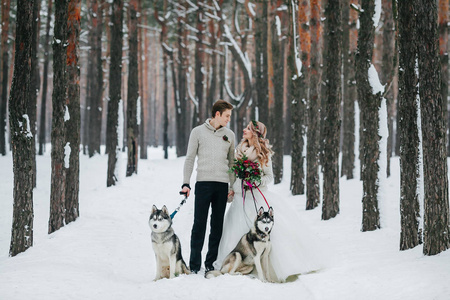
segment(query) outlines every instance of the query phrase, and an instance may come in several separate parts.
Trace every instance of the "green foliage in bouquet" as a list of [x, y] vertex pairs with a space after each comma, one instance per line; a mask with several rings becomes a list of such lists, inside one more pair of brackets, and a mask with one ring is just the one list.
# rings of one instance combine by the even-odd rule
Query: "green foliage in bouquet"
[[254, 162], [250, 160], [244, 155], [242, 158], [234, 160], [234, 164], [229, 171], [233, 173], [236, 177], [242, 179], [244, 182], [252, 184], [259, 183], [261, 180], [261, 173], [260, 166], [258, 162]]

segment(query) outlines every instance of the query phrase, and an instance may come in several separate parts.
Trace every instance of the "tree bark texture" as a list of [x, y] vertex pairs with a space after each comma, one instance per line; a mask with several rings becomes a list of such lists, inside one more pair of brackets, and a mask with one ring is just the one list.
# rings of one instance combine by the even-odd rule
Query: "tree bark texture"
[[290, 189], [292, 194], [295, 195], [304, 194], [305, 187], [304, 182], [305, 175], [304, 172], [304, 157], [303, 153], [304, 143], [305, 112], [306, 108], [306, 104], [302, 98], [301, 90], [306, 88], [307, 82], [305, 82], [303, 78], [306, 74], [302, 73], [308, 71], [303, 68], [299, 70], [296, 62], [300, 59], [297, 46], [296, 33], [298, 26], [297, 18], [295, 16], [295, 7], [291, 6], [295, 3], [291, 2], [289, 7], [290, 11], [290, 32], [289, 30], [290, 53], [288, 58], [288, 62], [291, 73], [289, 78], [291, 78], [291, 90], [290, 94], [291, 98], [291, 125], [292, 123], [291, 140], [292, 146], [291, 157], [292, 161], [291, 166], [291, 176]]
[[[208, 117], [212, 108], [213, 103], [218, 99], [216, 99], [217, 87], [217, 79], [218, 75], [217, 72], [218, 68], [217, 61], [217, 49], [218, 30], [216, 30], [216, 21], [211, 18], [208, 23], [210, 38], [209, 37], [210, 43], [210, 49], [211, 53], [210, 57], [211, 65], [210, 71], [211, 70], [208, 93], [206, 100], [206, 107], [205, 116]], [[210, 5], [213, 7], [213, 1], [210, 1]]]
[[178, 103], [175, 103], [176, 111], [176, 119], [175, 117], [177, 131], [176, 133], [177, 157], [185, 156], [187, 152], [188, 139], [189, 135], [188, 131], [190, 128], [188, 111], [189, 101], [187, 94], [187, 80], [186, 75], [188, 71], [188, 61], [189, 51], [187, 48], [188, 43], [187, 38], [187, 31], [185, 28], [187, 5], [187, 1], [182, 2], [184, 10], [183, 13], [179, 14], [177, 22], [178, 40], [178, 63], [177, 67], [178, 71]]
[[168, 133], [169, 118], [168, 107], [168, 61], [167, 54], [163, 52], [163, 83], [164, 81], [163, 90], [164, 88], [163, 95], [163, 105], [164, 109], [163, 118], [163, 141], [164, 159], [168, 159], [168, 148], [169, 146]]
[[267, 27], [268, 1], [260, 0], [256, 2], [256, 15], [254, 20], [255, 24], [255, 31], [254, 35], [256, 67], [255, 77], [256, 75], [255, 85], [257, 97], [258, 116], [258, 120], [265, 124], [269, 125], [269, 115], [268, 96], [269, 92], [268, 81], [268, 68], [267, 45], [268, 31]]
[[13, 219], [9, 255], [14, 256], [25, 251], [33, 245], [33, 221], [34, 217], [33, 208], [33, 165], [31, 153], [34, 149], [32, 143], [31, 129], [30, 121], [27, 114], [28, 101], [30, 96], [31, 78], [31, 66], [29, 63], [32, 53], [32, 15], [33, 1], [29, 1], [17, 0], [17, 7], [16, 47], [15, 58], [14, 73], [9, 102], [9, 117], [11, 133], [11, 137], [13, 161], [14, 182], [13, 193], [14, 200], [13, 209]]
[[341, 1], [329, 1], [325, 11], [325, 15], [327, 19], [325, 25], [325, 33], [328, 37], [328, 43], [326, 65], [326, 77], [327, 83], [326, 92], [325, 117], [323, 125], [324, 143], [323, 168], [323, 194], [322, 219], [327, 220], [336, 216], [339, 212], [339, 148], [340, 126], [340, 105], [342, 96], [341, 83], [342, 28]]
[[441, 78], [441, 69], [440, 65], [437, 8], [436, 1], [430, 0], [420, 0], [416, 1], [417, 15], [418, 58], [419, 76], [419, 87], [421, 118], [424, 177], [424, 239], [423, 254], [428, 255], [434, 255], [450, 248], [449, 223], [449, 206], [446, 149], [446, 126], [444, 120], [444, 111], [445, 105], [440, 92]]
[[6, 155], [6, 147], [7, 143], [6, 138], [6, 132], [7, 128], [6, 123], [7, 120], [6, 115], [7, 114], [8, 88], [9, 54], [8, 52], [9, 48], [8, 41], [9, 26], [10, 0], [1, 0], [2, 27], [1, 36], [2, 72], [1, 96], [0, 101], [0, 154]]
[[351, 4], [357, 4], [358, 0], [344, 0], [343, 11], [343, 68], [344, 72], [343, 97], [343, 111], [342, 124], [343, 128], [342, 157], [341, 176], [346, 176], [347, 179], [354, 179], [355, 150], [355, 102], [357, 98], [355, 70], [355, 55], [357, 43], [357, 24], [358, 17], [357, 12], [350, 8]]
[[[28, 104], [28, 117], [29, 115], [32, 137], [32, 143], [34, 150], [36, 143], [36, 134], [37, 112], [37, 97], [39, 93], [40, 83], [40, 75], [38, 63], [38, 54], [40, 15], [39, 16], [40, 4], [40, 0], [35, 0], [33, 6], [33, 26], [32, 45], [31, 68], [31, 77], [30, 96]], [[36, 177], [37, 173], [36, 166], [36, 151], [31, 152], [33, 164], [33, 186], [36, 187]]]
[[131, 0], [129, 7], [129, 58], [127, 100], [127, 150], [128, 154], [126, 176], [130, 176], [135, 172], [137, 175], [139, 135], [139, 128], [137, 122], [137, 102], [139, 98], [138, 65], [138, 55], [137, 51], [138, 45], [138, 34], [137, 0]]
[[[275, 184], [280, 183], [283, 177], [284, 133], [284, 121], [283, 117], [284, 105], [283, 97], [284, 89], [284, 67], [286, 39], [284, 37], [283, 33], [278, 37], [276, 22], [271, 22], [272, 38], [272, 48], [273, 60], [274, 78], [272, 79], [274, 87], [274, 98], [273, 105], [270, 111], [272, 128], [271, 140], [273, 147], [274, 154], [272, 158], [273, 165], [274, 181]], [[284, 29], [286, 25], [282, 20], [286, 20], [290, 16], [278, 10], [277, 11], [276, 16], [281, 22], [280, 26]], [[277, 0], [275, 9], [279, 8], [282, 3], [278, 0]]]
[[321, 35], [320, 12], [321, 8], [319, 0], [310, 0], [311, 18], [310, 22], [311, 30], [310, 38], [311, 42], [310, 75], [310, 92], [307, 110], [308, 121], [307, 142], [307, 197], [306, 210], [313, 209], [319, 205], [320, 201], [319, 170], [319, 156], [320, 112], [320, 92], [321, 70], [320, 66], [321, 56], [320, 43]]
[[66, 147], [70, 147], [69, 165], [66, 168], [65, 205], [65, 218], [66, 224], [76, 220], [79, 215], [79, 166], [80, 132], [80, 85], [79, 52], [79, 40], [81, 28], [81, 0], [70, 0], [68, 10], [67, 32], [68, 36], [67, 61], [68, 93], [66, 104], [70, 117], [65, 123]]
[[52, 0], [48, 0], [48, 13], [46, 21], [46, 30], [44, 46], [44, 52], [43, 75], [42, 94], [40, 115], [39, 138], [39, 146], [38, 155], [43, 155], [45, 151], [46, 137], [46, 113], [47, 99], [48, 77], [49, 54], [50, 40], [50, 32], [51, 20], [52, 6], [53, 2]]
[[394, 131], [393, 133], [394, 109], [394, 90], [391, 86], [395, 75], [395, 68], [394, 63], [396, 59], [395, 42], [395, 27], [393, 13], [392, 0], [383, 0], [382, 3], [384, 15], [383, 30], [382, 66], [381, 73], [381, 82], [388, 90], [385, 96], [387, 105], [388, 121], [388, 128], [387, 153], [387, 164], [386, 173], [388, 178], [390, 175], [390, 164], [392, 153]]
[[[139, 43], [140, 46], [138, 52], [139, 52], [138, 57], [144, 57], [140, 60], [144, 63], [139, 64], [141, 72], [140, 90], [141, 98], [140, 96], [141, 106], [141, 116], [140, 114], [141, 121], [139, 125], [140, 155], [141, 159], [148, 159], [148, 153], [147, 149], [148, 141], [146, 133], [148, 132], [147, 125], [148, 121], [149, 93], [151, 89], [149, 85], [149, 64], [150, 58], [148, 54], [149, 52], [149, 46], [150, 46], [148, 29], [142, 28], [138, 28], [138, 34], [144, 42]], [[143, 1], [139, 0], [139, 13], [143, 16], [144, 20], [144, 26], [148, 26], [148, 14], [142, 12], [142, 2]]]
[[91, 76], [88, 81], [89, 87], [89, 106], [88, 113], [89, 117], [88, 138], [88, 149], [89, 157], [95, 156], [95, 153], [100, 154], [100, 153], [102, 118], [103, 104], [103, 78], [102, 53], [102, 44], [101, 40], [102, 36], [103, 18], [103, 0], [92, 0], [90, 12], [91, 24], [90, 32], [89, 32], [91, 43], [91, 52], [89, 65]]
[[108, 117], [107, 115], [107, 144], [106, 144], [108, 156], [107, 187], [115, 185], [117, 178], [115, 173], [117, 158], [117, 153], [120, 149], [118, 142], [118, 117], [119, 103], [121, 99], [122, 63], [123, 25], [123, 0], [114, 0], [112, 4], [111, 27], [111, 61], [109, 79], [110, 79], [109, 88]]
[[[439, 50], [441, 69], [441, 93], [444, 105], [444, 114], [446, 115], [447, 123], [446, 125], [447, 131], [450, 130], [450, 118], [446, 108], [447, 108], [449, 103], [448, 99], [449, 93], [448, 82], [449, 78], [448, 73], [448, 67], [449, 61], [448, 48], [449, 36], [448, 38], [449, 6], [449, 0], [439, 0], [438, 20], [439, 26]], [[447, 133], [447, 156], [450, 156], [450, 139]]]
[[197, 113], [198, 111], [197, 125], [201, 124], [205, 121], [207, 117], [206, 110], [206, 105], [205, 100], [203, 94], [203, 90], [205, 82], [204, 75], [204, 70], [205, 54], [203, 42], [205, 29], [204, 18], [203, 5], [199, 5], [199, 0], [196, 3], [198, 7], [197, 12], [197, 26], [195, 50], [195, 96], [198, 104]]
[[360, 15], [360, 28], [358, 38], [358, 48], [356, 56], [356, 73], [358, 92], [358, 98], [360, 98], [362, 134], [363, 149], [362, 158], [362, 171], [361, 178], [363, 182], [363, 196], [362, 231], [371, 231], [380, 228], [380, 221], [378, 203], [378, 173], [379, 167], [378, 162], [380, 153], [379, 146], [379, 142], [381, 138], [378, 134], [379, 126], [379, 111], [381, 103], [381, 92], [374, 94], [373, 89], [369, 82], [369, 69], [372, 59], [375, 29], [373, 21], [373, 17], [375, 10], [374, 0], [362, 0], [362, 8], [363, 12]]
[[399, 58], [399, 106], [398, 114], [400, 138], [400, 206], [401, 223], [400, 250], [405, 250], [413, 248], [418, 245], [420, 240], [419, 231], [419, 223], [420, 211], [417, 188], [419, 176], [419, 150], [418, 113], [418, 87], [417, 89], [418, 79], [416, 73], [416, 59], [417, 51], [415, 25], [415, 5], [413, 2], [401, 1], [398, 3], [399, 11], [399, 49], [400, 53]]
[[65, 162], [65, 122], [67, 91], [68, 84], [67, 83], [66, 69], [67, 52], [66, 54], [68, 10], [68, 0], [55, 1], [55, 22], [53, 44], [53, 83], [52, 106], [53, 110], [52, 115], [52, 126], [51, 141], [52, 145], [51, 154], [51, 183], [50, 206], [50, 211], [48, 232], [49, 234], [59, 229], [64, 226], [65, 212], [65, 185], [66, 181]]

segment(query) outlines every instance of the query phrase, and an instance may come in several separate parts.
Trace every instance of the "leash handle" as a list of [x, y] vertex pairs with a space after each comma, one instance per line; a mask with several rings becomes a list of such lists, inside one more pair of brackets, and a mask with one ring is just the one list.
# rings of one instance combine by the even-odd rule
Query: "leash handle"
[[182, 200], [180, 204], [170, 216], [172, 220], [173, 219], [177, 212], [180, 210], [181, 206], [185, 204], [187, 199], [187, 192], [184, 192], [180, 191], [179, 193], [180, 195], [184, 195], [185, 196], [183, 200]]

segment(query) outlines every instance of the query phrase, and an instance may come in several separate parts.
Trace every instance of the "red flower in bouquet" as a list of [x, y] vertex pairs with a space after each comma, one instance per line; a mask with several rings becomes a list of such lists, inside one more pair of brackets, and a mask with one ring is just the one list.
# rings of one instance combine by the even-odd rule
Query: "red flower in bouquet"
[[260, 166], [258, 162], [254, 162], [250, 160], [244, 155], [242, 158], [234, 160], [234, 165], [230, 168], [230, 172], [231, 172], [238, 178], [239, 178], [250, 187], [261, 181], [261, 175]]

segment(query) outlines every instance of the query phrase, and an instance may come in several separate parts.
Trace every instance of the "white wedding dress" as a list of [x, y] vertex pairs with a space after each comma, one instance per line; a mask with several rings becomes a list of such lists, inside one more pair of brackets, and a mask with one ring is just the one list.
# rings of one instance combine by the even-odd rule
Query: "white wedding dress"
[[270, 256], [271, 263], [275, 274], [275, 281], [284, 282], [289, 276], [294, 275], [304, 274], [318, 270], [324, 267], [324, 262], [323, 251], [316, 242], [314, 237], [300, 220], [294, 209], [287, 200], [268, 190], [267, 185], [273, 180], [272, 165], [270, 160], [268, 165], [262, 167], [263, 176], [259, 188], [266, 199], [266, 201], [258, 190], [253, 189], [253, 195], [255, 196], [256, 204], [250, 191], [246, 191], [245, 196], [245, 202], [242, 196], [241, 180], [237, 179], [233, 186], [235, 193], [234, 199], [229, 207], [224, 220], [223, 232], [219, 248], [218, 257], [215, 263], [215, 268], [219, 269], [224, 259], [234, 248], [242, 236], [248, 232], [253, 225], [256, 215], [256, 209], [263, 207], [266, 212], [268, 208], [267, 202], [273, 208], [274, 214], [274, 225], [270, 237], [272, 245], [272, 250]]

